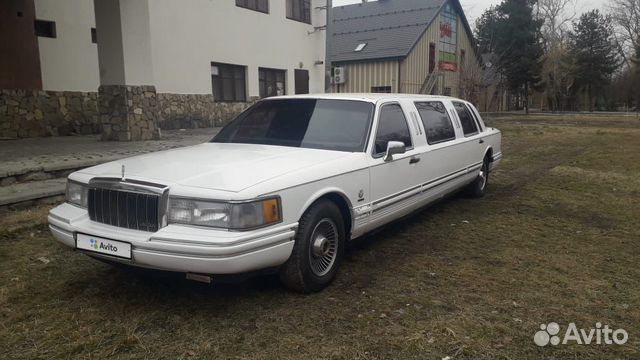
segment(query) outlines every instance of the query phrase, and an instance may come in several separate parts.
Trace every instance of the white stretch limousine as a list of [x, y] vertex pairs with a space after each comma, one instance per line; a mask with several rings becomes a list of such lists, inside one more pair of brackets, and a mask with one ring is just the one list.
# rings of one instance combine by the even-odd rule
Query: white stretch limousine
[[287, 287], [304, 292], [319, 291], [332, 281], [341, 263], [347, 242], [462, 188], [475, 197], [483, 196], [490, 173], [501, 161], [501, 132], [485, 126], [477, 110], [468, 102], [449, 97], [381, 94], [335, 94], [275, 97], [260, 101], [226, 125], [210, 143], [138, 156], [81, 170], [68, 176], [67, 202], [51, 210], [48, 219], [51, 231], [57, 240], [92, 257], [141, 267], [186, 273], [187, 278], [210, 282], [218, 275], [251, 273], [260, 270], [277, 270]]

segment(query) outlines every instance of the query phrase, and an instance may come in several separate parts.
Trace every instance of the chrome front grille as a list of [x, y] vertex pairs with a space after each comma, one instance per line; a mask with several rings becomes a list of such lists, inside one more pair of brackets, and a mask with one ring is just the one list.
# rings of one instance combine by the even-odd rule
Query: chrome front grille
[[137, 191], [130, 191], [116, 188], [94, 187], [90, 186], [88, 196], [88, 211], [91, 220], [108, 225], [137, 230], [153, 232], [158, 231], [160, 226], [162, 195]]

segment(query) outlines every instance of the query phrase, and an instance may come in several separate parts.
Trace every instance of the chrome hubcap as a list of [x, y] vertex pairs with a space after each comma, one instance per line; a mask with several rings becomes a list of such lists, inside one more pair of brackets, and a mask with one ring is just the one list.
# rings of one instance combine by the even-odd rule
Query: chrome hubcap
[[313, 247], [313, 255], [317, 257], [319, 257], [323, 256], [327, 254], [329, 249], [329, 242], [327, 238], [321, 235], [320, 235], [314, 240]]
[[480, 171], [479, 176], [481, 184], [480, 188], [483, 189], [485, 188], [486, 182], [486, 176], [484, 168]]
[[338, 234], [337, 227], [333, 221], [325, 218], [320, 221], [315, 227], [311, 237], [311, 244], [309, 254], [311, 269], [316, 276], [322, 276], [328, 273], [332, 268], [337, 256], [338, 244]]

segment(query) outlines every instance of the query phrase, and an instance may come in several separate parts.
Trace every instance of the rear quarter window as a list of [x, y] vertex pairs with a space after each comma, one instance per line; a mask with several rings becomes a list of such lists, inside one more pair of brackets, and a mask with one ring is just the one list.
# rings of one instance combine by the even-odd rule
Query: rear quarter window
[[467, 103], [466, 105], [469, 111], [472, 115], [476, 123], [479, 130], [479, 131], [483, 131], [483, 125], [478, 112], [477, 111], [471, 104]]
[[476, 123], [474, 119], [469, 110], [464, 103], [454, 101], [452, 103], [455, 109], [460, 120], [464, 135], [466, 136], [470, 136], [474, 135], [478, 133], [478, 128]]

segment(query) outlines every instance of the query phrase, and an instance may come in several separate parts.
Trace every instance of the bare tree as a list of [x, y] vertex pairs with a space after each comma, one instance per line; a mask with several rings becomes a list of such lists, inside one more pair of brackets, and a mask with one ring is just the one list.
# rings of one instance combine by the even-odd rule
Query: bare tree
[[618, 50], [626, 66], [618, 70], [617, 76], [623, 79], [628, 79], [631, 85], [625, 88], [627, 93], [623, 98], [628, 107], [632, 105], [634, 98], [636, 106], [636, 110], [640, 110], [640, 4], [640, 0], [609, 0], [609, 12], [613, 22], [615, 39]]
[[461, 97], [477, 105], [479, 104], [481, 94], [483, 85], [483, 72], [477, 60], [473, 58], [471, 64], [466, 64], [460, 68], [460, 97]]
[[640, 46], [640, 0], [610, 0], [609, 5], [609, 12], [614, 24], [616, 40], [618, 43], [619, 50], [627, 66], [632, 67], [631, 59], [636, 48]]
[[537, 5], [537, 14], [544, 22], [542, 28], [542, 34], [545, 41], [545, 45], [549, 47], [553, 47], [558, 44], [564, 42], [566, 34], [569, 29], [571, 22], [576, 15], [576, 0], [538, 0]]
[[545, 87], [549, 105], [552, 110], [559, 110], [563, 101], [564, 87], [566, 87], [568, 72], [565, 66], [563, 66], [566, 55], [566, 42], [567, 34], [570, 29], [571, 22], [576, 14], [576, 0], [538, 0], [537, 5], [537, 16], [544, 21], [541, 29], [545, 50], [545, 54], [542, 71], [542, 81]]

